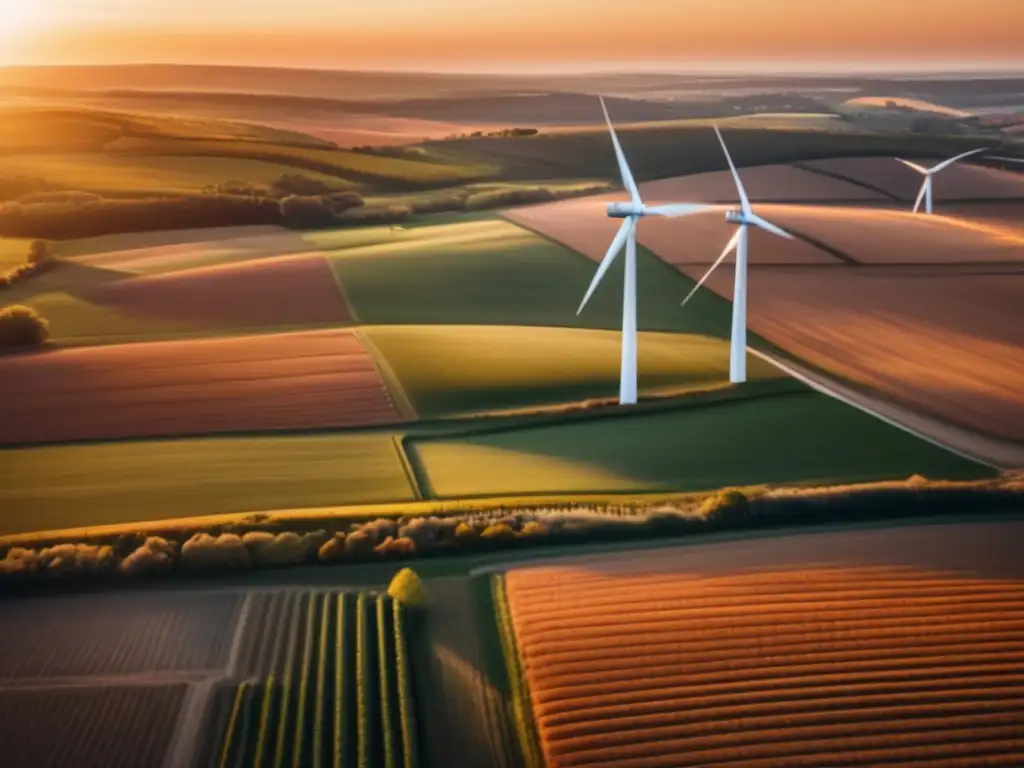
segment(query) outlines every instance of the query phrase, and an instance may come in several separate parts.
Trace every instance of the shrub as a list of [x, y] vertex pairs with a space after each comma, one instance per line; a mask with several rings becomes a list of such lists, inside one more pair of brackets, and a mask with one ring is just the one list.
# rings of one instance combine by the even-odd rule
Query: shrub
[[260, 198], [269, 196], [271, 193], [271, 188], [262, 184], [232, 180], [228, 181], [206, 187], [203, 191], [208, 194], [223, 195], [246, 196]]
[[418, 575], [411, 568], [402, 568], [394, 577], [390, 583], [387, 592], [393, 599], [405, 605], [415, 607], [421, 607], [427, 604], [428, 598], [426, 591]]
[[333, 226], [337, 221], [336, 214], [323, 198], [314, 196], [306, 196], [292, 195], [283, 199], [280, 204], [282, 220], [285, 226], [298, 229], [310, 229]]
[[548, 526], [538, 521], [528, 521], [522, 528], [521, 535], [525, 537], [536, 536], [544, 536], [550, 533]]
[[258, 531], [246, 533], [241, 539], [247, 547], [250, 562], [257, 565], [291, 565], [298, 564], [311, 560], [328, 538], [325, 531], [316, 531], [300, 535], [291, 531], [278, 534]]
[[374, 552], [379, 555], [386, 556], [408, 556], [416, 554], [416, 545], [412, 540], [404, 537], [387, 537], [385, 540], [374, 548]]
[[375, 547], [377, 542], [367, 533], [361, 529], [347, 535], [345, 542], [345, 548], [346, 552], [350, 557], [357, 558], [366, 557], [373, 553]]
[[734, 489], [723, 489], [704, 501], [700, 508], [700, 513], [708, 522], [729, 525], [738, 523], [747, 520], [749, 516], [749, 502], [747, 496], [741, 491]]
[[33, 309], [19, 305], [13, 305], [0, 310], [0, 351], [37, 348], [44, 345], [49, 335], [49, 323]]
[[400, 222], [406, 219], [412, 214], [413, 210], [410, 206], [397, 205], [379, 207], [375, 206], [365, 206], [346, 211], [337, 217], [339, 222], [357, 225], [382, 224], [387, 224]]
[[135, 577], [166, 572], [173, 567], [177, 551], [175, 545], [160, 537], [148, 537], [141, 545], [121, 561], [119, 565], [119, 571], [126, 575]]
[[510, 540], [516, 538], [516, 533], [510, 525], [506, 522], [500, 522], [487, 526], [481, 535], [482, 538], [488, 540]]
[[324, 195], [324, 200], [337, 215], [347, 210], [360, 207], [364, 205], [364, 201], [361, 195], [355, 192], [345, 191]]
[[251, 564], [248, 549], [240, 537], [235, 534], [223, 534], [215, 538], [207, 533], [200, 533], [192, 537], [182, 546], [181, 555], [182, 564], [187, 568], [196, 569], [230, 568], [245, 567]]
[[339, 532], [327, 540], [319, 549], [317, 554], [319, 562], [326, 564], [338, 563], [344, 561], [346, 553], [346, 539], [345, 534]]

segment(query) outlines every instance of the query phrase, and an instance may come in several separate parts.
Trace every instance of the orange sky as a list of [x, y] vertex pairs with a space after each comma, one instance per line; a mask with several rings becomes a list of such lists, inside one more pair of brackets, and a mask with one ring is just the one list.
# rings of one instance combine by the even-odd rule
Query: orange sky
[[874, 63], [982, 63], [997, 66], [1024, 65], [1024, 0], [28, 0], [0, 0], [0, 64], [145, 62], [226, 63], [321, 67], [400, 69], [414, 67], [455, 70], [537, 67], [641, 66], [769, 60], [781, 65], [815, 61]]

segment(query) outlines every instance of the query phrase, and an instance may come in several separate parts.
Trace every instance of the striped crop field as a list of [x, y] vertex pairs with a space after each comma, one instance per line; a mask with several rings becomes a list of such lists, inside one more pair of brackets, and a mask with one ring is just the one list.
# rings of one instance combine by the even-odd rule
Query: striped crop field
[[238, 685], [222, 686], [215, 694], [203, 766], [315, 766], [325, 768], [414, 768], [418, 763], [417, 732], [405, 626], [407, 619], [401, 606], [386, 595], [307, 590], [254, 594], [239, 656]]
[[785, 568], [777, 565], [730, 573], [682, 570], [678, 549], [671, 558], [647, 553], [616, 565], [553, 566], [514, 570], [504, 576], [510, 624], [518, 645], [518, 665], [529, 689], [529, 702], [546, 764], [555, 768], [567, 766], [741, 766], [745, 768], [900, 765], [942, 767], [1024, 765], [1024, 582], [1010, 577], [888, 563], [824, 564]]
[[[224, 592], [164, 595], [157, 601], [144, 594], [66, 596], [28, 602], [6, 601], [0, 608], [0, 625], [9, 631], [0, 632], [0, 682], [5, 686], [45, 682], [52, 684], [61, 679], [207, 671], [221, 669], [226, 662], [241, 601], [237, 594]], [[0, 765], [8, 764], [0, 756]]]
[[160, 766], [174, 733], [187, 686], [183, 684], [140, 684], [115, 686], [7, 689], [0, 692], [0, 763], [7, 768], [40, 768], [44, 766], [84, 768], [136, 768]]

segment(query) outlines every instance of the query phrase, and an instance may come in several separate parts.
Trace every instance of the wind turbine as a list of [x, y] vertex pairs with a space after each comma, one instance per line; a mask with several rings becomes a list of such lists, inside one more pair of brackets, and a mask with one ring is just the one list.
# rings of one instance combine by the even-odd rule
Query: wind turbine
[[787, 239], [794, 239], [791, 234], [757, 215], [753, 210], [745, 189], [719, 129], [715, 126], [715, 131], [723, 150], [736, 185], [741, 205], [740, 210], [728, 210], [725, 215], [726, 222], [737, 225], [736, 231], [719, 257], [682, 302], [683, 307], [734, 248], [736, 252], [730, 355], [730, 383], [742, 383], [746, 381], [746, 313], [749, 227], [753, 226]]
[[635, 404], [637, 400], [637, 298], [636, 275], [636, 227], [641, 218], [648, 216], [678, 217], [696, 213], [710, 206], [684, 203], [650, 207], [644, 204], [612, 124], [603, 97], [600, 101], [611, 137], [623, 184], [630, 195], [630, 201], [609, 203], [606, 210], [609, 217], [624, 220], [599, 267], [577, 311], [577, 316], [581, 313], [600, 282], [624, 246], [626, 252], [623, 294], [622, 343], [619, 400], [620, 405]]
[[932, 182], [933, 176], [959, 160], [981, 152], [987, 151], [987, 147], [969, 151], [943, 161], [931, 168], [927, 168], [912, 162], [897, 157], [896, 160], [921, 174], [925, 177], [913, 209], [914, 214], [918, 212], [923, 197], [925, 201], [925, 214], [932, 214]]

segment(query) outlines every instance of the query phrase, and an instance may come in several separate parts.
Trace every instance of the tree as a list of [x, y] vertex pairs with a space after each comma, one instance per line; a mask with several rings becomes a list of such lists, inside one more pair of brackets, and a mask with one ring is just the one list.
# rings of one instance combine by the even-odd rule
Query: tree
[[19, 305], [13, 305], [0, 310], [0, 350], [9, 350], [37, 348], [44, 345], [49, 336], [49, 323], [32, 308]]
[[283, 222], [286, 226], [298, 229], [311, 229], [336, 225], [337, 219], [334, 211], [322, 197], [291, 195], [281, 200], [280, 209]]

